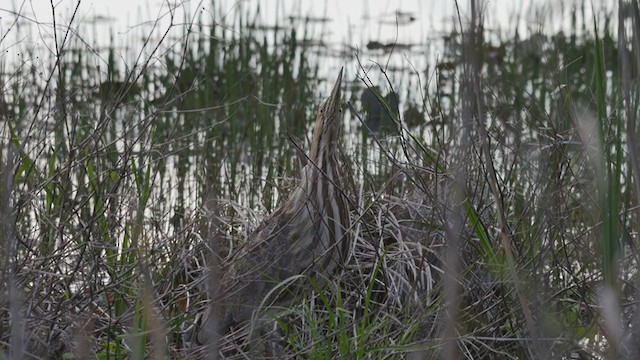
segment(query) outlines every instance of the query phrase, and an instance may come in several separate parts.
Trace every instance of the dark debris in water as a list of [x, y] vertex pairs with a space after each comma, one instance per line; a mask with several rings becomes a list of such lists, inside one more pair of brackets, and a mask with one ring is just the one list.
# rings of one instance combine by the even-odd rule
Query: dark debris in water
[[314, 23], [327, 23], [332, 21], [332, 19], [325, 17], [303, 16], [289, 16], [288, 19], [292, 22]]
[[414, 45], [410, 44], [400, 43], [383, 43], [379, 41], [371, 41], [367, 43], [367, 50], [381, 50], [385, 52], [388, 52], [396, 50], [411, 50]]

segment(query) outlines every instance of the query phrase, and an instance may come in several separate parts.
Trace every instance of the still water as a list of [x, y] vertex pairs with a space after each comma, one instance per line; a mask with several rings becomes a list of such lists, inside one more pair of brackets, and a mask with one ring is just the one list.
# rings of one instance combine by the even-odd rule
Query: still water
[[[437, 55], [434, 42], [470, 18], [469, 1], [435, 0], [373, 1], [369, 0], [347, 1], [330, 0], [322, 1], [274, 0], [221, 1], [214, 4], [209, 1], [159, 1], [137, 0], [88, 1], [62, 0], [52, 2], [40, 0], [10, 0], [0, 5], [0, 59], [6, 63], [20, 63], [24, 61], [24, 48], [39, 49], [44, 52], [53, 52], [52, 41], [56, 34], [58, 43], [76, 37], [98, 53], [111, 44], [122, 50], [123, 58], [137, 52], [125, 50], [139, 48], [145, 41], [155, 45], [163, 38], [173, 39], [164, 43], [168, 48], [178, 42], [190, 24], [199, 21], [205, 24], [215, 23], [232, 30], [239, 20], [254, 22], [260, 30], [267, 32], [275, 27], [294, 28], [301, 32], [306, 31], [309, 39], [323, 42], [336, 59], [326, 64], [328, 68], [335, 68], [343, 61], [344, 55], [360, 54], [371, 60], [389, 62], [404, 68], [410, 60], [418, 69], [427, 59], [422, 54]], [[592, 9], [598, 14], [613, 13], [617, 2], [613, 0], [596, 0], [588, 2], [580, 0], [555, 1], [541, 0], [478, 0], [478, 12], [482, 15], [486, 30], [497, 37], [511, 36], [517, 32], [523, 38], [533, 31], [543, 31], [549, 34], [568, 29], [571, 24], [569, 17], [570, 9], [583, 8], [585, 19], [592, 19]]]

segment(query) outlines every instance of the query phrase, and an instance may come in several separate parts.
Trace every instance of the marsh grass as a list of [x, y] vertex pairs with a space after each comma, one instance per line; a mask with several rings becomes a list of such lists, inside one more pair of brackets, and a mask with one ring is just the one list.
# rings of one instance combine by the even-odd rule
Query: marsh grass
[[[384, 67], [352, 66], [350, 90], [368, 89], [366, 104], [352, 95], [345, 137], [361, 141], [341, 150], [352, 206], [354, 245], [350, 262], [327, 288], [310, 283], [293, 307], [276, 311], [273, 333], [268, 337], [284, 358], [632, 358], [638, 351], [636, 301], [638, 162], [636, 143], [639, 11], [636, 0], [619, 2], [617, 35], [611, 31], [612, 14], [587, 20], [581, 7], [570, 11], [574, 32], [491, 38], [484, 28], [481, 9], [473, 1], [468, 24], [460, 22], [442, 41], [443, 55], [437, 63], [415, 72], [421, 88], [400, 90]], [[198, 343], [192, 335], [218, 296], [216, 282], [261, 217], [277, 207], [296, 183], [320, 94], [319, 62], [309, 59], [327, 49], [308, 47], [309, 37], [283, 26], [266, 34], [240, 11], [231, 24], [189, 20], [179, 27], [175, 19], [156, 41], [146, 35], [142, 50], [124, 66], [114, 45], [97, 68], [94, 49], [56, 26], [50, 60], [43, 73], [26, 63], [5, 65], [0, 82], [0, 233], [1, 249], [0, 358], [187, 358], [244, 357], [247, 353], [247, 328], [239, 328], [219, 339]], [[369, 115], [377, 113], [385, 129], [380, 132]], [[403, 92], [420, 95], [397, 98]]]

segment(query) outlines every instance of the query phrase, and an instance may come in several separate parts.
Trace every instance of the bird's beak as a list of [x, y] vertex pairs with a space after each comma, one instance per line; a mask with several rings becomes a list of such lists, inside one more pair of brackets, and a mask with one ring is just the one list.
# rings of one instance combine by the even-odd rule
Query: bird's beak
[[341, 68], [340, 72], [334, 86], [332, 91], [328, 99], [329, 106], [326, 108], [331, 109], [338, 108], [339, 110], [341, 98], [341, 83], [343, 71], [343, 68]]

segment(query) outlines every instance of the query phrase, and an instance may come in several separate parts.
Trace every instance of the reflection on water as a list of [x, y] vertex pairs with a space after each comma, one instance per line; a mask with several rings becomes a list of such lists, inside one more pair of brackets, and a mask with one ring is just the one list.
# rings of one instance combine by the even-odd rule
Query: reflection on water
[[400, 115], [398, 105], [397, 95], [393, 92], [383, 95], [378, 86], [363, 89], [360, 98], [360, 102], [362, 111], [365, 115], [365, 123], [370, 131], [378, 135], [391, 131], [396, 128], [396, 124], [393, 120], [398, 121]]

